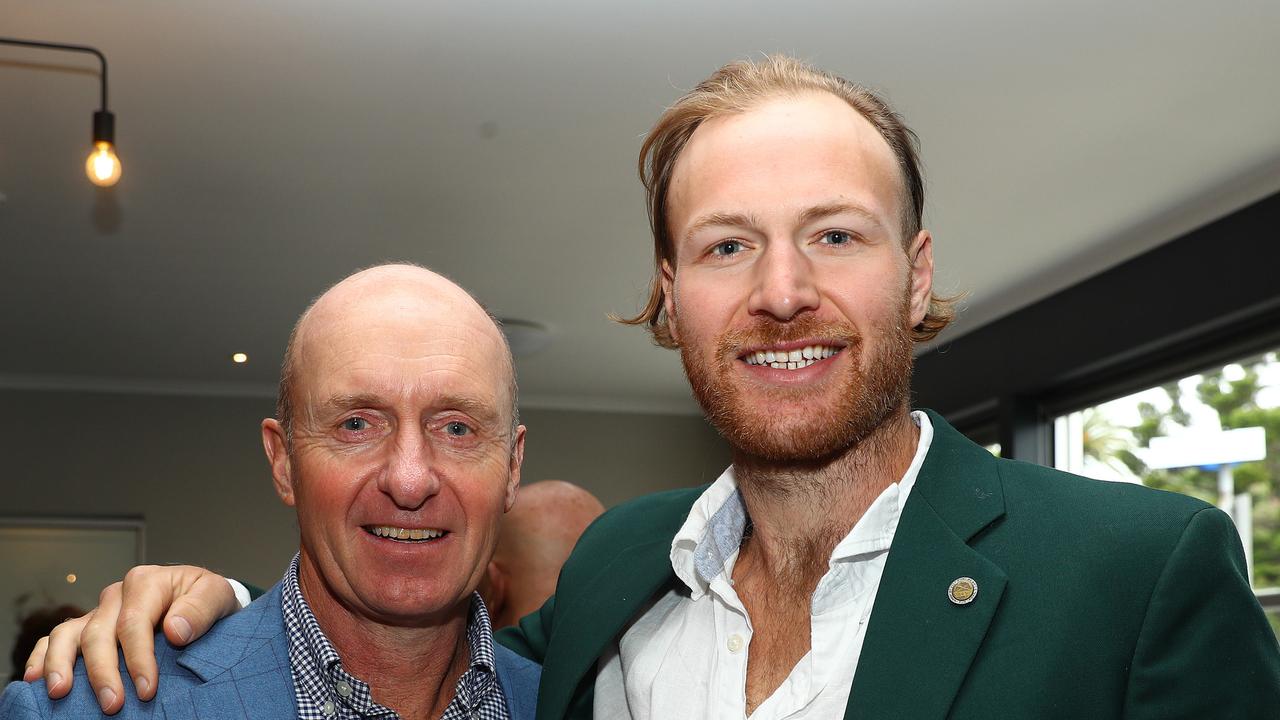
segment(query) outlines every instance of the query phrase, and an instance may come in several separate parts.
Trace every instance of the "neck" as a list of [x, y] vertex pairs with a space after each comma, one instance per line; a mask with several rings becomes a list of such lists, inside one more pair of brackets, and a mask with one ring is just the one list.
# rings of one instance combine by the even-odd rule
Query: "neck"
[[734, 471], [752, 526], [751, 534], [744, 539], [740, 555], [744, 570], [761, 573], [808, 595], [826, 570], [830, 555], [883, 490], [900, 479], [910, 465], [918, 445], [919, 431], [905, 406], [887, 418], [865, 438], [830, 458], [804, 462], [771, 461], [736, 451], [734, 457]]
[[300, 589], [322, 631], [335, 648], [347, 672], [369, 684], [374, 701], [397, 712], [402, 718], [440, 718], [452, 700], [457, 681], [468, 667], [470, 655], [466, 634], [470, 600], [462, 602], [443, 616], [420, 626], [395, 626], [381, 623], [355, 611], [342, 601], [325, 581], [304, 551], [299, 566]]

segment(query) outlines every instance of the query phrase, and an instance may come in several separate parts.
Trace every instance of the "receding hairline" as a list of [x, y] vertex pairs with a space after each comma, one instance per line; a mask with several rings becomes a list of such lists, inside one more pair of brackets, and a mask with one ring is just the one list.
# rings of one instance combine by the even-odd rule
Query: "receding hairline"
[[[915, 237], [906, 235], [911, 229], [919, 230], [918, 223], [905, 220], [912, 212], [912, 199], [906, 169], [902, 167], [889, 141], [866, 113], [846, 98], [827, 88], [806, 87], [774, 87], [757, 96], [747, 99], [731, 109], [710, 113], [692, 132], [673, 163], [671, 179], [665, 202], [669, 202], [671, 194], [677, 189], [676, 176], [689, 157], [688, 147], [699, 134], [727, 119], [740, 117], [759, 111], [769, 105], [808, 98], [826, 98], [849, 111], [848, 118], [870, 133], [866, 135], [883, 153], [882, 160], [893, 177], [895, 206], [890, 216], [895, 222], [886, 224], [876, 213], [857, 203], [837, 201], [804, 210], [801, 219], [803, 223], [817, 216], [844, 211], [856, 212], [885, 230], [904, 235], [901, 239], [904, 249]], [[679, 234], [670, 227], [664, 228], [672, 241], [686, 239], [689, 234], [708, 225], [755, 225], [754, 216], [732, 213], [715, 212], [695, 219], [691, 227]]]

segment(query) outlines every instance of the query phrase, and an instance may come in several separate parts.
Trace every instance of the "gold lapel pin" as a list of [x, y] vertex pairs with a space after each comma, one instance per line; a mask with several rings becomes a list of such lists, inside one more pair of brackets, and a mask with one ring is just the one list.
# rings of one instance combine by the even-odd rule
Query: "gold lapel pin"
[[952, 581], [948, 589], [948, 597], [951, 602], [957, 605], [965, 605], [971, 603], [976, 597], [978, 593], [978, 586], [975, 580], [969, 577], [960, 577]]

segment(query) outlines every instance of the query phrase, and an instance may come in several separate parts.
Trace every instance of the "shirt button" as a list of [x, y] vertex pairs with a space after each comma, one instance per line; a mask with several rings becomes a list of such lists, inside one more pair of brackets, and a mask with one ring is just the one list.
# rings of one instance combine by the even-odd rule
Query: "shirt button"
[[344, 698], [349, 698], [352, 694], [353, 690], [350, 684], [343, 680], [339, 680], [335, 685], [335, 689], [338, 695]]
[[740, 652], [745, 645], [745, 639], [739, 634], [735, 633], [728, 638], [727, 647], [730, 652], [736, 654]]
[[323, 714], [327, 716], [331, 716], [335, 714], [336, 709], [334, 704], [331, 700], [326, 700], [322, 706], [322, 710]]

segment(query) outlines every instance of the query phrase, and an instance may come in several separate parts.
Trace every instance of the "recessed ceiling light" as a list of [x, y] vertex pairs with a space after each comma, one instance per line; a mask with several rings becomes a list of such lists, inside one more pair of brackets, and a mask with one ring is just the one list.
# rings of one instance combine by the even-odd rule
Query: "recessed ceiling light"
[[500, 318], [499, 321], [502, 331], [506, 336], [512, 352], [515, 357], [524, 357], [534, 354], [546, 347], [551, 341], [551, 332], [547, 326], [538, 322], [514, 318]]
[[73, 584], [77, 582], [77, 577], [74, 573], [66, 575], [66, 583]]
[[232, 354], [231, 358], [233, 362], [238, 364], [242, 364], [247, 362], [248, 358], [247, 354], [240, 352]]

